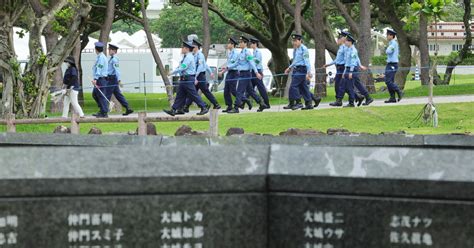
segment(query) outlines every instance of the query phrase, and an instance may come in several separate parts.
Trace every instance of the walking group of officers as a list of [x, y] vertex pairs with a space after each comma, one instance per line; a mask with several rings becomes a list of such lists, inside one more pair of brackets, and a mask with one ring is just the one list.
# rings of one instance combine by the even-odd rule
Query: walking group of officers
[[[250, 97], [254, 99], [259, 106], [257, 111], [261, 112], [270, 108], [270, 103], [266, 88], [262, 81], [263, 75], [262, 55], [258, 48], [260, 43], [258, 39], [241, 36], [239, 40], [229, 37], [227, 46], [228, 54], [226, 66], [222, 68], [219, 74], [227, 73], [225, 81], [224, 96], [226, 107], [223, 111], [230, 114], [239, 113], [239, 109], [244, 109], [246, 104], [251, 111], [253, 106]], [[163, 111], [172, 116], [188, 113], [193, 102], [201, 109], [198, 115], [205, 115], [211, 107], [203, 101], [198, 93], [199, 89], [210, 102], [213, 109], [222, 109], [215, 97], [210, 91], [206, 76], [207, 71], [213, 79], [214, 76], [201, 50], [202, 44], [196, 39], [183, 41], [182, 48], [183, 57], [179, 65], [170, 75], [179, 75], [179, 82], [175, 102], [170, 110]], [[337, 70], [335, 81], [336, 101], [329, 104], [334, 107], [343, 106], [343, 98], [346, 93], [349, 97], [349, 103], [343, 107], [352, 107], [371, 104], [373, 101], [364, 85], [360, 80], [361, 70], [368, 70], [361, 63], [355, 46], [356, 40], [349, 32], [341, 31], [338, 37], [339, 48], [335, 59], [332, 63], [324, 65], [324, 67], [335, 65]], [[93, 115], [99, 118], [107, 117], [112, 94], [113, 94], [126, 110], [124, 116], [133, 112], [119, 88], [120, 77], [119, 62], [116, 54], [119, 47], [109, 44], [109, 61], [103, 52], [104, 44], [100, 42], [95, 42], [95, 49], [98, 56], [93, 68], [93, 96], [99, 108], [99, 112]], [[311, 110], [319, 105], [321, 98], [312, 94], [309, 88], [309, 82], [312, 77], [308, 48], [303, 44], [302, 34], [292, 34], [293, 56], [291, 65], [285, 70], [285, 74], [291, 74], [291, 82], [289, 90], [289, 104], [283, 108], [294, 110]], [[391, 97], [384, 103], [396, 103], [402, 99], [403, 93], [395, 82], [395, 75], [398, 69], [399, 46], [396, 40], [396, 32], [390, 28], [387, 32], [388, 46], [386, 50], [387, 58], [387, 65], [385, 69], [385, 81]], [[65, 61], [74, 67], [74, 61], [69, 58]], [[78, 90], [78, 83], [72, 85], [73, 90]], [[235, 49], [238, 45], [240, 52]], [[303, 97], [304, 104], [300, 101]], [[77, 102], [76, 98], [71, 102]], [[256, 87], [259, 93], [255, 92]]]
[[[253, 106], [250, 98], [254, 99], [259, 106], [257, 111], [261, 112], [271, 107], [267, 92], [262, 80], [263, 74], [262, 55], [258, 48], [259, 44], [258, 39], [241, 36], [239, 41], [231, 37], [227, 43], [228, 54], [226, 66], [218, 74], [227, 73], [224, 90], [224, 96], [226, 107], [223, 111], [230, 114], [237, 113], [247, 105], [250, 110]], [[215, 110], [221, 107], [209, 89], [206, 79], [206, 71], [214, 77], [201, 51], [201, 43], [195, 39], [193, 40], [183, 41], [182, 52], [184, 56], [179, 66], [169, 75], [180, 75], [180, 80], [175, 102], [170, 110], [163, 110], [171, 116], [188, 113], [191, 104], [195, 102], [201, 109], [198, 115], [205, 115], [211, 106], [207, 105], [198, 94], [199, 89], [210, 102]], [[371, 104], [373, 100], [360, 79], [361, 71], [369, 69], [361, 64], [355, 44], [356, 40], [349, 32], [341, 31], [338, 37], [338, 43], [339, 47], [336, 58], [332, 63], [323, 66], [327, 67], [336, 64], [337, 71], [335, 81], [336, 101], [329, 104], [333, 106], [343, 106], [343, 98], [346, 93], [349, 97], [349, 103], [343, 107], [352, 107]], [[299, 109], [306, 110], [312, 110], [320, 104], [321, 98], [312, 94], [309, 88], [309, 81], [312, 77], [308, 48], [303, 44], [302, 35], [292, 34], [293, 56], [291, 65], [285, 70], [285, 74], [291, 74], [291, 82], [289, 92], [289, 104], [283, 108], [295, 110]], [[390, 29], [386, 32], [389, 44], [386, 50], [387, 58], [387, 65], [385, 71], [385, 81], [391, 97], [384, 103], [396, 103], [402, 99], [403, 93], [395, 82], [395, 75], [398, 69], [399, 46], [395, 39], [397, 33]], [[235, 50], [237, 46], [241, 49], [239, 53]], [[260, 95], [255, 92], [256, 87]], [[304, 104], [300, 101], [303, 97]]]

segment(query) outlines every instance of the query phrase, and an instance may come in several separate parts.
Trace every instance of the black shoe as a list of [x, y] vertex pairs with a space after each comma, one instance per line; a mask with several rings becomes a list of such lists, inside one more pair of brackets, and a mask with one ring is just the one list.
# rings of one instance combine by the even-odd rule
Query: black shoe
[[231, 110], [232, 110], [232, 107], [229, 106], [225, 109], [221, 111], [225, 113], [226, 113]]
[[96, 117], [101, 114], [100, 110], [99, 112], [98, 112], [91, 115]]
[[177, 110], [175, 113], [175, 115], [183, 115], [187, 114], [183, 111], [185, 110], [179, 109], [181, 110]]
[[343, 99], [336, 99], [336, 101], [329, 104], [331, 106], [335, 107], [339, 107], [343, 105], [342, 100]]
[[298, 103], [294, 105], [293, 104], [292, 110], [296, 110], [300, 109], [304, 107], [303, 104], [299, 103]]
[[162, 110], [169, 115], [174, 116], [176, 115], [176, 110], [173, 109], [169, 110]]
[[219, 110], [217, 109], [221, 109], [221, 106], [219, 104], [215, 104], [213, 108], [214, 109]]
[[259, 110], [258, 108], [257, 112], [263, 112], [264, 109], [268, 109], [269, 107], [269, 106], [262, 102], [261, 104], [260, 102]]
[[290, 104], [288, 105], [283, 107], [283, 109], [293, 109], [294, 104]]
[[301, 109], [302, 110], [310, 110], [314, 109], [313, 105], [309, 104], [306, 105], [306, 106]]
[[398, 91], [397, 92], [398, 97], [398, 101], [399, 103], [402, 99], [404, 95], [404, 93], [400, 90]]
[[355, 107], [354, 103], [348, 103], [348, 104], [343, 107], [345, 108], [350, 108]]
[[367, 106], [371, 104], [374, 100], [373, 99], [369, 97], [370, 98], [366, 98], [366, 101], [362, 104], [365, 106]]
[[128, 115], [133, 113], [134, 111], [131, 109], [127, 109], [125, 113], [121, 114], [124, 116], [128, 116]]
[[254, 107], [253, 106], [250, 100], [246, 100], [244, 103], [245, 105], [245, 102], [248, 106], [249, 111], [250, 110]]
[[182, 111], [185, 113], [189, 113], [189, 107], [191, 106], [186, 106], [184, 107], [183, 107]]
[[108, 114], [106, 113], [99, 113], [101, 114], [97, 114], [96, 117], [97, 118], [108, 118]]
[[317, 108], [319, 105], [322, 99], [319, 97], [317, 97], [313, 95], [314, 107], [315, 108]]
[[356, 100], [357, 105], [358, 107], [361, 106], [364, 99], [363, 97], [361, 98], [357, 97]]
[[237, 107], [235, 108], [234, 108], [228, 111], [227, 113], [230, 114], [234, 114], [239, 113], [239, 111]]
[[397, 100], [395, 98], [391, 98], [388, 100], [384, 101], [384, 103], [397, 103]]
[[198, 113], [196, 114], [199, 115], [204, 115], [208, 113], [209, 112], [209, 108], [207, 106], [203, 108], [200, 109], [202, 110]]

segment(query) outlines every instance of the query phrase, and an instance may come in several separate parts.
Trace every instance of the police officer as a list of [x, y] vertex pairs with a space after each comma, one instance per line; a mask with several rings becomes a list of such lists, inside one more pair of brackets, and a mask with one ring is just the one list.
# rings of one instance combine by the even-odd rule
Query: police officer
[[92, 83], [94, 87], [92, 94], [94, 99], [99, 106], [100, 110], [97, 114], [92, 114], [98, 118], [107, 118], [109, 110], [108, 103], [106, 96], [107, 92], [108, 82], [107, 78], [108, 74], [108, 64], [106, 56], [103, 52], [104, 48], [104, 44], [101, 42], [95, 42], [95, 51], [97, 55], [96, 61], [93, 67], [93, 78]]
[[345, 69], [345, 51], [347, 47], [345, 45], [346, 37], [348, 33], [349, 32], [343, 31], [342, 30], [339, 34], [338, 38], [337, 43], [339, 47], [336, 58], [333, 62], [328, 64], [324, 65], [324, 69], [325, 68], [332, 65], [336, 65], [335, 88], [336, 97], [336, 101], [329, 104], [331, 106], [341, 106], [343, 105], [342, 100], [344, 96], [344, 85], [342, 81], [343, 74]]
[[185, 104], [186, 98], [191, 98], [191, 100], [197, 103], [201, 110], [197, 115], [203, 115], [208, 113], [208, 109], [206, 105], [198, 94], [195, 86], [196, 76], [196, 63], [194, 57], [192, 53], [194, 46], [192, 41], [183, 41], [182, 50], [183, 58], [179, 66], [169, 75], [174, 75], [179, 74], [180, 78], [179, 86], [177, 92], [176, 98], [171, 110], [164, 110], [164, 112], [172, 116], [176, 115], [178, 110], [183, 108]]
[[228, 49], [227, 66], [222, 68], [219, 73], [221, 77], [223, 73], [227, 72], [225, 80], [224, 95], [225, 103], [228, 107], [222, 112], [227, 112], [232, 110], [232, 103], [233, 105], [232, 95], [236, 98], [237, 90], [237, 85], [239, 74], [237, 69], [238, 59], [239, 54], [237, 52], [235, 48], [238, 43], [234, 38], [230, 37], [228, 41], [227, 48]]
[[[251, 104], [249, 100], [245, 97], [245, 93], [247, 92], [249, 84], [251, 84], [251, 69], [255, 72], [257, 78], [262, 80], [262, 75], [257, 71], [252, 54], [247, 48], [248, 43], [249, 39], [241, 35], [239, 45], [242, 50], [239, 55], [237, 64], [237, 68], [239, 71], [239, 79], [237, 89], [237, 94], [236, 99], [234, 104], [234, 108], [227, 112], [227, 113], [231, 114], [235, 113], [239, 113], [239, 107], [243, 107], [246, 102], [249, 106], [251, 109]], [[262, 106], [264, 105], [255, 94], [257, 102]]]
[[387, 58], [387, 63], [385, 71], [385, 81], [390, 94], [390, 99], [384, 102], [387, 103], [395, 103], [398, 101], [395, 97], [395, 93], [397, 93], [399, 102], [403, 98], [403, 93], [395, 82], [395, 76], [398, 69], [399, 55], [399, 45], [395, 39], [397, 32], [391, 29], [387, 29], [387, 39], [389, 42], [388, 46], [386, 50]]
[[355, 107], [354, 102], [355, 98], [354, 85], [355, 78], [358, 77], [359, 69], [359, 59], [357, 51], [353, 44], [355, 43], [355, 39], [349, 34], [347, 34], [345, 43], [347, 48], [345, 52], [345, 68], [343, 76], [344, 87], [345, 93], [349, 94], [349, 103], [344, 107]]
[[120, 73], [119, 60], [116, 55], [118, 51], [118, 46], [109, 43], [108, 49], [110, 57], [108, 65], [108, 81], [107, 98], [110, 102], [113, 94], [120, 103], [127, 110], [122, 115], [126, 116], [134, 112], [129, 106], [129, 104], [121, 92], [119, 85], [121, 81]]
[[[293, 53], [293, 61], [289, 67], [285, 70], [285, 74], [289, 74], [290, 71], [292, 71], [292, 78], [290, 87], [289, 92], [289, 105], [284, 108], [289, 109], [295, 110], [301, 108], [305, 110], [313, 109], [312, 103], [313, 97], [306, 82], [312, 78], [310, 61], [309, 60], [309, 52], [306, 46], [302, 42], [302, 35], [297, 34], [293, 34], [292, 37], [294, 50]], [[302, 106], [300, 100], [300, 94], [302, 95], [305, 101], [305, 107]]]
[[[202, 44], [195, 39], [193, 41], [194, 49], [193, 51], [195, 59], [196, 67], [196, 90], [200, 90], [213, 105], [213, 109], [220, 109], [221, 107], [214, 96], [209, 89], [209, 84], [207, 81], [206, 72], [210, 72], [209, 73], [213, 79], [214, 75], [211, 70], [209, 66], [207, 65], [205, 57], [201, 50]], [[191, 106], [192, 102], [191, 98], [187, 98], [185, 107], [183, 108], [184, 112], [189, 112], [189, 107]]]
[[[263, 103], [267, 106], [261, 107], [256, 111], [261, 112], [265, 109], [270, 108], [270, 104], [268, 95], [267, 90], [264, 84], [263, 85], [263, 80], [257, 78], [255, 73], [252, 70], [252, 89], [257, 88], [260, 95], [263, 99]], [[262, 75], [263, 78], [263, 73], [262, 54], [258, 48], [259, 44], [259, 40], [255, 38], [251, 38], [250, 40], [251, 44], [251, 48], [254, 50], [253, 53], [254, 60], [258, 73]]]

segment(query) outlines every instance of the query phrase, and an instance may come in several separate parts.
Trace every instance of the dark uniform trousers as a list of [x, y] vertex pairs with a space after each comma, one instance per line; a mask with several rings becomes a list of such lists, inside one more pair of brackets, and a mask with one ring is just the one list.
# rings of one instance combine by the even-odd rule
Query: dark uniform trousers
[[355, 88], [357, 89], [360, 94], [367, 98], [369, 97], [369, 93], [364, 84], [361, 82], [360, 77], [360, 71], [358, 67], [357, 69], [357, 73], [353, 73], [354, 83]]
[[106, 98], [108, 90], [108, 82], [106, 77], [100, 77], [97, 81], [96, 85], [93, 90], [92, 94], [94, 99], [96, 102], [99, 108], [101, 113], [106, 114], [109, 112], [108, 106], [108, 102]]
[[[253, 93], [256, 86], [260, 95], [264, 102], [267, 106], [270, 106], [269, 99], [266, 87], [265, 86], [262, 79], [258, 79], [256, 76], [256, 75], [252, 70], [252, 81], [251, 79], [252, 86], [252, 90], [251, 90]], [[263, 77], [263, 73], [262, 70], [258, 70], [258, 73], [262, 75]]]
[[237, 85], [239, 74], [237, 70], [230, 70], [227, 74], [225, 82], [224, 93], [225, 104], [228, 106], [232, 106], [233, 101], [232, 100], [232, 94], [235, 98], [237, 94]]
[[112, 97], [112, 95], [114, 95], [121, 105], [127, 109], [129, 109], [129, 105], [127, 101], [121, 92], [116, 75], [109, 75], [108, 78], [108, 82], [107, 93], [106, 95], [108, 100], [110, 101]]
[[[207, 83], [206, 74], [205, 72], [201, 72], [197, 77], [198, 83], [195, 87], [196, 87], [196, 91], [200, 90], [213, 105], [217, 105], [218, 103], [216, 99], [209, 89], [209, 84]], [[190, 106], [192, 103], [193, 102], [191, 98], [187, 98], [186, 101], [186, 106]]]
[[194, 83], [195, 81], [195, 75], [189, 75], [187, 76], [182, 76], [181, 75], [179, 84], [175, 101], [172, 107], [175, 110], [182, 109], [184, 106], [187, 98], [189, 98], [193, 101], [201, 108], [205, 108], [206, 106], [199, 95], [198, 94]]
[[293, 70], [292, 75], [292, 79], [289, 91], [289, 99], [295, 101], [293, 100], [298, 100], [301, 98], [301, 94], [306, 102], [312, 101], [312, 95], [309, 89], [306, 78], [307, 72], [306, 66], [296, 66]]
[[346, 71], [344, 75], [343, 76], [344, 88], [345, 94], [346, 92], [349, 96], [349, 103], [354, 104], [355, 97], [354, 84], [355, 81], [358, 76], [358, 68], [356, 67], [352, 73], [352, 79], [349, 79], [350, 69], [350, 67], [346, 67]]
[[385, 81], [388, 89], [391, 95], [391, 96], [396, 93], [394, 92], [400, 91], [399, 87], [398, 86], [395, 82], [395, 76], [398, 69], [398, 63], [389, 63], [386, 65], [385, 72]]
[[345, 89], [343, 81], [343, 76], [345, 67], [343, 63], [342, 65], [336, 65], [335, 87], [336, 99], [341, 99], [344, 97]]
[[246, 70], [244, 71], [239, 71], [239, 79], [237, 87], [237, 92], [236, 96], [235, 105], [236, 107], [241, 106], [243, 101], [246, 100], [245, 94], [248, 90], [248, 88], [251, 83], [251, 74], [250, 70]]

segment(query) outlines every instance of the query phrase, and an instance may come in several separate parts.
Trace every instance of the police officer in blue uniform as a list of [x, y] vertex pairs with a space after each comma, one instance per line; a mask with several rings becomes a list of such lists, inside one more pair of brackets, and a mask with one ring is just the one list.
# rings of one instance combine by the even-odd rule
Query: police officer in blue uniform
[[[311, 93], [308, 86], [307, 82], [312, 78], [310, 61], [309, 60], [309, 52], [306, 46], [302, 42], [302, 35], [296, 34], [292, 35], [294, 49], [293, 54], [293, 60], [290, 66], [285, 70], [285, 74], [289, 74], [290, 71], [292, 71], [292, 78], [290, 87], [289, 92], [289, 105], [283, 108], [295, 110], [301, 108], [305, 110], [313, 109], [312, 101], [315, 100], [317, 106], [319, 103], [320, 99], [314, 99], [314, 97]], [[305, 101], [305, 107], [303, 107], [300, 101], [300, 96], [302, 95]]]
[[353, 35], [347, 34], [345, 43], [347, 48], [345, 52], [345, 68], [343, 76], [344, 87], [345, 91], [349, 96], [349, 103], [345, 107], [355, 107], [354, 102], [355, 99], [354, 82], [359, 72], [359, 59], [357, 51], [353, 44], [357, 41], [351, 36]]
[[[227, 112], [227, 113], [231, 114], [235, 113], [239, 113], [239, 106], [241, 109], [246, 102], [249, 106], [251, 109], [251, 102], [246, 98], [245, 93], [248, 92], [248, 87], [251, 82], [251, 71], [254, 71], [258, 79], [262, 79], [262, 75], [257, 71], [251, 51], [249, 51], [247, 47], [249, 39], [241, 35], [240, 40], [240, 48], [242, 49], [239, 55], [237, 63], [237, 68], [239, 72], [239, 79], [237, 89], [237, 94], [236, 99], [234, 104], [234, 108]], [[258, 96], [254, 95], [253, 96], [262, 107], [265, 104], [261, 102]]]
[[398, 43], [395, 39], [397, 33], [393, 30], [388, 28], [387, 33], [387, 39], [389, 42], [388, 46], [386, 50], [387, 58], [387, 63], [385, 71], [385, 80], [388, 90], [390, 94], [390, 99], [384, 102], [387, 103], [396, 103], [397, 101], [395, 97], [395, 92], [398, 96], [398, 101], [402, 100], [403, 93], [395, 82], [395, 76], [397, 72], [398, 68], [399, 56], [399, 47]]
[[120, 69], [119, 60], [116, 54], [117, 54], [119, 48], [115, 45], [109, 43], [108, 48], [110, 57], [108, 65], [108, 79], [107, 98], [110, 102], [113, 94], [119, 102], [127, 110], [122, 115], [126, 116], [130, 114], [134, 111], [130, 108], [129, 104], [122, 93], [119, 84], [121, 81]]
[[[211, 78], [215, 77], [210, 68], [207, 64], [205, 57], [201, 50], [202, 44], [194, 38], [193, 43], [194, 47], [195, 46], [193, 51], [196, 63], [196, 90], [200, 90], [213, 105], [213, 109], [220, 109], [221, 107], [214, 96], [209, 89], [209, 83], [207, 82], [206, 71], [211, 75]], [[189, 107], [191, 106], [192, 102], [191, 98], [187, 98], [185, 108], [182, 110], [185, 112], [189, 112]]]
[[[261, 112], [265, 109], [270, 108], [270, 104], [268, 95], [267, 90], [264, 84], [263, 85], [263, 80], [257, 78], [255, 73], [252, 70], [252, 88], [253, 90], [256, 86], [257, 88], [259, 93], [264, 103], [266, 105], [261, 107], [256, 111]], [[258, 73], [262, 75], [263, 77], [263, 67], [262, 54], [259, 49], [258, 47], [260, 42], [259, 40], [255, 38], [251, 38], [250, 40], [251, 44], [251, 48], [255, 51], [253, 51], [254, 61], [257, 68]]]
[[236, 97], [237, 91], [237, 85], [239, 74], [237, 68], [238, 58], [239, 54], [237, 52], [235, 48], [238, 43], [234, 38], [230, 37], [228, 41], [227, 48], [228, 49], [227, 66], [222, 68], [221, 72], [219, 74], [222, 76], [223, 73], [227, 72], [225, 80], [224, 95], [225, 103], [228, 107], [222, 112], [227, 112], [232, 110], [232, 105], [233, 103], [232, 96]]
[[196, 64], [194, 56], [192, 53], [194, 46], [192, 41], [183, 41], [182, 50], [183, 58], [179, 65], [170, 75], [180, 75], [180, 80], [175, 101], [173, 105], [171, 110], [164, 110], [164, 112], [172, 116], [176, 115], [178, 110], [182, 109], [184, 107], [186, 99], [189, 98], [196, 103], [202, 110], [196, 115], [204, 115], [209, 111], [206, 105], [201, 98], [197, 92], [195, 84], [196, 80]]
[[106, 97], [108, 85], [108, 79], [107, 81], [108, 71], [108, 64], [106, 56], [103, 52], [104, 48], [104, 44], [101, 42], [97, 42], [93, 45], [95, 45], [95, 51], [97, 55], [96, 61], [92, 68], [93, 72], [93, 78], [92, 83], [94, 87], [92, 94], [94, 99], [98, 105], [100, 110], [97, 114], [92, 114], [98, 118], [107, 118], [109, 110], [108, 102]]
[[345, 45], [346, 37], [348, 33], [349, 32], [343, 31], [342, 30], [339, 34], [338, 38], [337, 43], [339, 47], [336, 58], [332, 63], [327, 64], [324, 66], [325, 68], [332, 65], [336, 65], [335, 88], [336, 97], [336, 101], [329, 104], [331, 106], [341, 106], [343, 105], [342, 100], [344, 96], [344, 85], [342, 81], [343, 74], [345, 69], [345, 51], [347, 48]]

